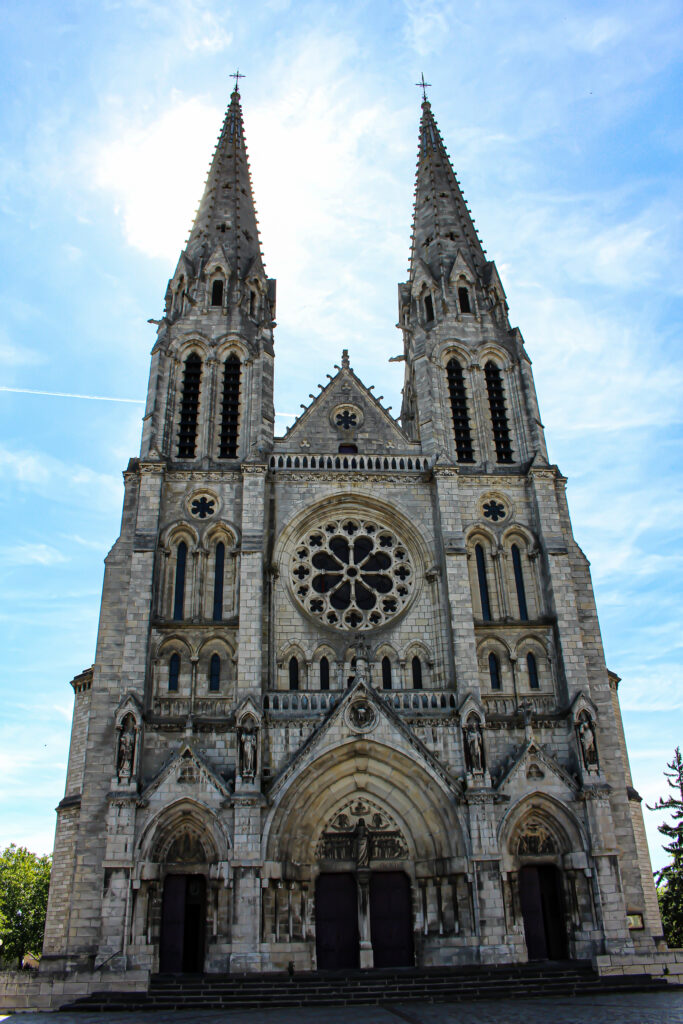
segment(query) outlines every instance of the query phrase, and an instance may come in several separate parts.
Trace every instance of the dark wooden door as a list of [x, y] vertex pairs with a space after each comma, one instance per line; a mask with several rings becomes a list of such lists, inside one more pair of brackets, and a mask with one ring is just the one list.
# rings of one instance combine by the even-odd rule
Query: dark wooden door
[[203, 968], [204, 952], [204, 936], [206, 915], [205, 906], [206, 883], [202, 875], [168, 875], [164, 883], [160, 951], [160, 971], [170, 973], [201, 972]]
[[404, 872], [393, 871], [373, 873], [370, 880], [370, 910], [371, 938], [373, 950], [373, 961], [376, 968], [414, 966], [413, 930], [410, 882], [408, 876]]
[[563, 959], [567, 956], [565, 922], [561, 889], [561, 874], [554, 865], [527, 865], [521, 869], [519, 876], [520, 900], [523, 918], [528, 955], [530, 960], [549, 959]]
[[316, 948], [318, 969], [347, 969], [359, 967], [358, 897], [355, 878], [349, 873], [330, 873], [320, 875], [317, 880], [315, 893], [316, 905]]

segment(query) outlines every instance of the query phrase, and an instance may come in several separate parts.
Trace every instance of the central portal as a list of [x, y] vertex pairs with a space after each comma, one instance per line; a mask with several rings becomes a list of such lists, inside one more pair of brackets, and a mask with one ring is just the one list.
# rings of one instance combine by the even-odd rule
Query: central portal
[[316, 883], [316, 939], [317, 965], [320, 970], [359, 968], [359, 914], [369, 913], [369, 925], [374, 967], [395, 967], [412, 966], [414, 962], [410, 881], [405, 873], [398, 871], [372, 872], [369, 882], [369, 907], [366, 889], [360, 904], [357, 880], [352, 873], [324, 873], [319, 876]]
[[555, 960], [565, 959], [567, 952], [567, 948], [561, 888], [561, 875], [557, 867], [551, 864], [523, 866], [519, 874], [519, 890], [528, 956], [530, 960], [550, 959]]
[[166, 876], [163, 893], [160, 956], [160, 971], [164, 973], [198, 973], [203, 970], [204, 950], [206, 887], [205, 878], [201, 875], [170, 874]]

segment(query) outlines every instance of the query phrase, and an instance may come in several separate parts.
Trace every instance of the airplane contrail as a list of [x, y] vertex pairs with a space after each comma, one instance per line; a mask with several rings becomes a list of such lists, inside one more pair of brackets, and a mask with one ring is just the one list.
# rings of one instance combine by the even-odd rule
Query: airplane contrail
[[137, 404], [144, 404], [144, 400], [138, 399], [91, 395], [71, 393], [57, 392], [33, 389], [12, 387], [0, 385], [0, 391], [16, 393], [37, 395], [55, 397], [61, 397], [100, 401], [104, 401]]

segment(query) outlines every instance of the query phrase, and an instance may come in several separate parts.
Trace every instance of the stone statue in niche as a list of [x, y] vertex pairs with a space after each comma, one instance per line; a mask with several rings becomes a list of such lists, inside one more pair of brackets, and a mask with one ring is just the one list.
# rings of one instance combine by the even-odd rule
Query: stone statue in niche
[[598, 771], [598, 757], [597, 744], [594, 725], [589, 715], [585, 711], [580, 717], [578, 725], [578, 732], [582, 753], [585, 768], [590, 772], [594, 772]]
[[356, 863], [359, 868], [368, 867], [370, 860], [370, 834], [363, 818], [359, 818], [356, 829]]
[[483, 773], [484, 767], [484, 757], [483, 740], [479, 720], [473, 717], [469, 719], [465, 732], [465, 737], [467, 757], [469, 770], [475, 774], [479, 774]]
[[134, 762], [137, 734], [134, 720], [131, 715], [127, 715], [124, 719], [120, 730], [117, 755], [117, 772], [119, 781], [128, 780], [132, 776]]
[[252, 780], [256, 774], [257, 762], [257, 736], [255, 730], [251, 729], [245, 729], [240, 733], [241, 778]]

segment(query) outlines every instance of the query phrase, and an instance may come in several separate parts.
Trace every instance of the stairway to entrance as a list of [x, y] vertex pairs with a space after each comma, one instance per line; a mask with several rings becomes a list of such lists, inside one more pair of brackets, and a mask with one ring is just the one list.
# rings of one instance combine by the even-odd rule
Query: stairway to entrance
[[302, 972], [291, 978], [284, 972], [256, 974], [153, 975], [147, 993], [96, 993], [61, 1008], [73, 1011], [101, 1012], [124, 1010], [250, 1009], [293, 1006], [337, 1006], [417, 1001], [432, 1002], [453, 1002], [482, 999], [513, 998], [659, 990], [668, 988], [664, 979], [641, 975], [599, 978], [589, 962], [573, 961], [499, 966], [477, 966], [442, 968], [419, 968]]

